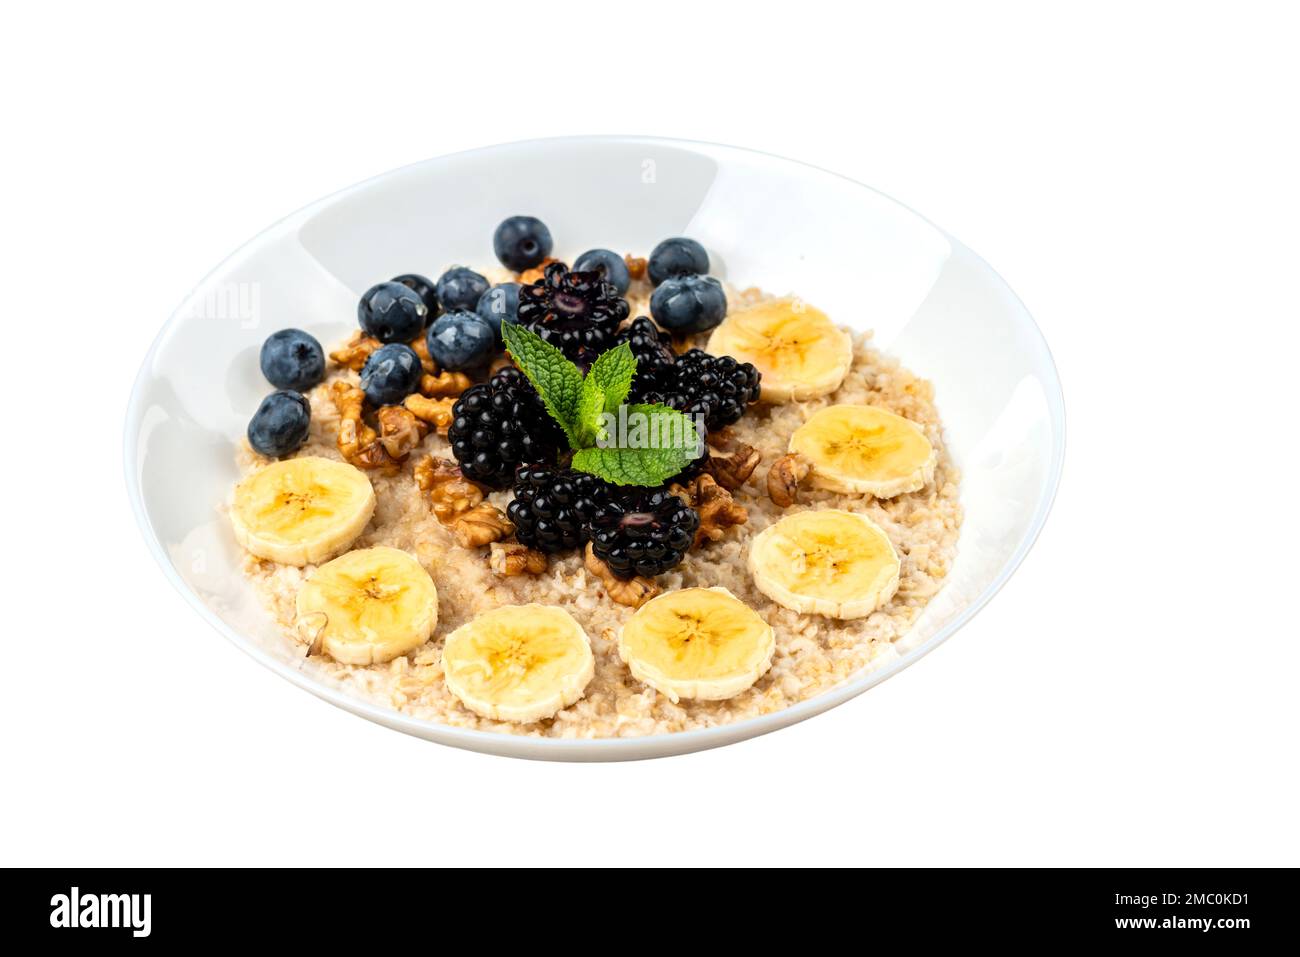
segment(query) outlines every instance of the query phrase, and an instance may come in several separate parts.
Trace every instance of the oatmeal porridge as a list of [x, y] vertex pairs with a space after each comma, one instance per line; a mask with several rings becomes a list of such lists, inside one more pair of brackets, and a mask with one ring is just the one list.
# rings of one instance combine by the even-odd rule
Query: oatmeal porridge
[[[872, 346], [870, 335], [840, 329], [804, 300], [731, 287], [708, 277], [707, 253], [691, 240], [667, 240], [645, 260], [594, 250], [567, 266], [550, 260], [551, 238], [538, 221], [514, 216], [497, 230], [498, 269], [450, 269], [435, 283], [410, 274], [366, 292], [353, 339], [324, 348], [296, 329], [275, 334], [263, 350], [262, 367], [277, 390], [261, 407], [238, 454], [243, 479], [229, 506], [248, 576], [314, 678], [372, 702], [440, 724], [525, 735], [582, 738], [659, 734], [726, 724], [786, 708], [886, 663], [952, 567], [962, 518], [957, 471], [948, 454], [931, 384]], [[683, 425], [696, 446], [639, 450], [625, 435], [609, 440], [629, 411]], [[276, 485], [274, 468], [292, 477]]]

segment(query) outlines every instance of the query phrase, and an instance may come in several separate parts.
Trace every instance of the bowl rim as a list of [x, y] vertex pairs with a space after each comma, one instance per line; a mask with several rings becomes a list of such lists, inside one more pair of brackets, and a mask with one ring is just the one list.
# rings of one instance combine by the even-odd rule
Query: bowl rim
[[[626, 760], [667, 756], [703, 750], [769, 733], [836, 707], [897, 674], [934, 650], [973, 618], [1002, 589], [1035, 544], [1055, 502], [1063, 470], [1066, 440], [1066, 421], [1063, 392], [1054, 357], [1033, 316], [1012, 288], [983, 258], [909, 206], [865, 184], [822, 167], [759, 150], [690, 139], [622, 134], [534, 138], [493, 144], [422, 159], [361, 180], [314, 201], [261, 229], [210, 270], [193, 288], [156, 334], [134, 379], [124, 418], [122, 443], [124, 476], [133, 514], [147, 547], [171, 584], [211, 627], [249, 656], [293, 684], [342, 709], [412, 736], [474, 751], [516, 757], [558, 760]], [[995, 578], [931, 637], [886, 666], [852, 678], [824, 692], [771, 713], [712, 727], [644, 736], [570, 739], [515, 735], [457, 727], [418, 718], [370, 702], [313, 679], [275, 657], [217, 616], [178, 574], [147, 514], [138, 474], [137, 443], [144, 388], [161, 346], [178, 327], [187, 299], [231, 263], [285, 225], [376, 182], [420, 166], [477, 154], [565, 143], [576, 145], [636, 144], [738, 154], [788, 165], [803, 175], [813, 173], [838, 179], [870, 192], [916, 217], [970, 256], [1019, 304], [1044, 358], [1046, 396], [1052, 447], [1045, 488], [1026, 532]]]

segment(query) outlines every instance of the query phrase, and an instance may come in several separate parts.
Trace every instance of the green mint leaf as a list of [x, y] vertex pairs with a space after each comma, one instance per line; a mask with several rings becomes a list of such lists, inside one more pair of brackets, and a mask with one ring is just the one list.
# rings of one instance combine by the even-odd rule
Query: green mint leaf
[[580, 449], [594, 445], [601, 432], [601, 415], [605, 411], [606, 395], [604, 391], [589, 374], [582, 384], [575, 420], [575, 435]]
[[571, 446], [576, 449], [581, 447], [578, 438], [578, 409], [583, 380], [580, 370], [564, 356], [562, 352], [522, 326], [502, 320], [502, 334], [507, 350], [521, 370], [538, 391], [548, 412], [562, 427]]
[[622, 486], [657, 486], [680, 471], [690, 461], [690, 457], [681, 458], [665, 455], [664, 450], [589, 447], [579, 450], [572, 459], [571, 468], [595, 475], [610, 483]]
[[593, 364], [587, 376], [588, 381], [593, 381], [603, 390], [605, 397], [604, 412], [616, 412], [626, 399], [637, 369], [637, 363], [629, 344], [625, 342], [601, 354]]
[[617, 485], [656, 486], [675, 475], [698, 456], [702, 448], [702, 440], [690, 419], [676, 410], [657, 404], [635, 404], [626, 407], [626, 414], [620, 413], [619, 447], [599, 447], [583, 448], [576, 452], [571, 464], [574, 469], [592, 474]]

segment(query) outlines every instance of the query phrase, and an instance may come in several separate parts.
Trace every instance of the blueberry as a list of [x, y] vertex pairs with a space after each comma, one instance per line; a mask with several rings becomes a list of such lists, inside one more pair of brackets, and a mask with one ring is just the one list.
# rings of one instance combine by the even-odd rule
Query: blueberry
[[249, 422], [246, 435], [250, 444], [260, 454], [271, 457], [281, 457], [296, 451], [307, 439], [310, 423], [310, 403], [299, 391], [282, 390], [271, 393], [263, 400]]
[[686, 275], [665, 280], [652, 294], [650, 304], [652, 317], [661, 327], [675, 332], [688, 333], [700, 333], [716, 327], [726, 315], [727, 305], [725, 294], [719, 282], [710, 276]]
[[278, 388], [304, 392], [321, 382], [325, 371], [325, 357], [322, 347], [316, 338], [299, 329], [285, 329], [273, 333], [263, 344], [260, 355], [261, 370], [269, 382]]
[[549, 229], [539, 219], [530, 216], [516, 215], [503, 220], [494, 233], [494, 252], [501, 263], [508, 268], [517, 272], [536, 267], [552, 252], [553, 242]]
[[375, 407], [398, 404], [408, 395], [416, 391], [423, 371], [419, 357], [410, 346], [399, 343], [391, 343], [378, 348], [366, 361], [360, 373], [360, 385], [371, 405]]
[[461, 310], [474, 310], [479, 299], [489, 287], [488, 281], [481, 275], [465, 267], [453, 267], [444, 273], [438, 280], [436, 286], [436, 298], [444, 311]]
[[440, 310], [437, 300], [435, 286], [429, 279], [419, 274], [405, 274], [392, 278], [392, 282], [400, 283], [413, 291], [418, 295], [428, 311], [426, 319], [426, 324], [438, 315]]
[[706, 274], [709, 269], [709, 258], [703, 246], [694, 240], [682, 236], [661, 241], [652, 251], [647, 262], [647, 271], [652, 284], [658, 286], [670, 277], [693, 274]]
[[614, 285], [621, 297], [627, 292], [630, 282], [630, 275], [624, 258], [609, 250], [600, 248], [587, 251], [578, 257], [573, 266], [573, 271], [597, 271], [601, 273], [604, 280]]
[[369, 289], [360, 299], [357, 309], [360, 326], [366, 334], [384, 343], [408, 342], [423, 332], [429, 312], [418, 294], [406, 285], [395, 281], [377, 284]]
[[472, 368], [482, 364], [495, 352], [496, 342], [494, 330], [490, 323], [475, 312], [459, 310], [446, 313], [437, 319], [428, 330], [426, 341], [430, 355], [444, 370], [459, 371]]
[[517, 323], [520, 283], [508, 282], [493, 287], [479, 299], [475, 312], [492, 326], [498, 345], [501, 341], [501, 325], [503, 321], [512, 324]]

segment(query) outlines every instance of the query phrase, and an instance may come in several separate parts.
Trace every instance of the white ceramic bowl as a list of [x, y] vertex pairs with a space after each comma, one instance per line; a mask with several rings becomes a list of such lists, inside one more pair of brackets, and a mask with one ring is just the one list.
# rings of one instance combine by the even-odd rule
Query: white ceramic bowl
[[[1063, 463], [1064, 417], [1060, 385], [1047, 347], [1027, 311], [1001, 279], [972, 252], [906, 208], [860, 184], [796, 162], [729, 147], [637, 137], [582, 137], [501, 145], [419, 163], [354, 186], [294, 214], [255, 238], [210, 274], [168, 321], [143, 362], [127, 411], [124, 454], [129, 495], [143, 533], [165, 572], [207, 622], [265, 666], [340, 707], [395, 729], [445, 744], [504, 755], [563, 760], [616, 760], [660, 756], [717, 746], [777, 729], [842, 703], [911, 664], [951, 635], [993, 596], [1022, 560], [1046, 519]], [[948, 582], [900, 644], [901, 657], [891, 664], [775, 714], [720, 727], [652, 737], [583, 741], [534, 738], [459, 729], [415, 719], [345, 695], [299, 672], [289, 647], [239, 572], [240, 553], [218, 508], [235, 480], [234, 445], [268, 387], [258, 372], [258, 349], [268, 333], [287, 326], [307, 329], [328, 345], [354, 328], [356, 299], [374, 281], [405, 271], [435, 274], [450, 263], [491, 264], [491, 231], [502, 218], [521, 211], [543, 218], [558, 240], [557, 256], [572, 256], [592, 246], [645, 252], [667, 235], [692, 235], [709, 249], [714, 273], [738, 285], [801, 294], [839, 322], [875, 330], [876, 343], [935, 384], [952, 454], [963, 472], [964, 525]]]

